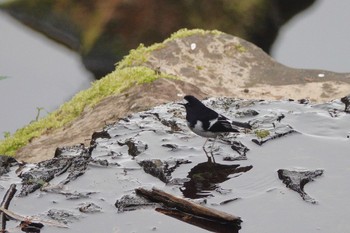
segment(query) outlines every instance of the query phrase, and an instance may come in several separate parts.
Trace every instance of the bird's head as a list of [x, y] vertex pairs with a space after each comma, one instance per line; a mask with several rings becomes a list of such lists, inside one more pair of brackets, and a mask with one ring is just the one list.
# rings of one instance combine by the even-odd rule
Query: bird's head
[[196, 108], [197, 106], [201, 106], [202, 104], [198, 99], [191, 95], [186, 95], [184, 98], [183, 102], [177, 104], [183, 105], [186, 109], [187, 110], [191, 108]]
[[[184, 106], [186, 110], [186, 119], [189, 120], [193, 118], [193, 117], [197, 118], [199, 113], [200, 116], [204, 115], [208, 112], [208, 108], [199, 100], [195, 97], [191, 95], [186, 95], [184, 98], [183, 102], [181, 103], [180, 104]], [[211, 111], [210, 109], [209, 111]]]

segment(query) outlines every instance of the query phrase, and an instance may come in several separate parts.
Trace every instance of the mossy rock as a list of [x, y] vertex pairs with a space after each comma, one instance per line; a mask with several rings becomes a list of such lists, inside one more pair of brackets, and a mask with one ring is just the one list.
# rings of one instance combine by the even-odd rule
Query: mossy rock
[[255, 45], [237, 37], [217, 31], [191, 30], [184, 29], [175, 33], [162, 43], [158, 43], [148, 47], [141, 45], [117, 64], [115, 71], [98, 81], [94, 82], [90, 88], [79, 93], [66, 103], [43, 119], [34, 122], [12, 134], [0, 143], [0, 154], [15, 155], [19, 159], [34, 162], [27, 156], [34, 156], [36, 161], [52, 157], [57, 147], [74, 145], [82, 143], [89, 144], [93, 132], [101, 130], [107, 123], [112, 123], [128, 114], [138, 111], [142, 111], [160, 104], [181, 99], [183, 94], [191, 94], [200, 98], [208, 96], [225, 96], [246, 99], [299, 99], [303, 98], [320, 102], [345, 96], [350, 88], [350, 81], [349, 74], [318, 70], [306, 69], [298, 69], [287, 67], [277, 62]]
[[158, 79], [178, 79], [173, 75], [165, 74], [151, 68], [141, 65], [147, 61], [151, 52], [163, 47], [165, 43], [175, 39], [181, 38], [195, 34], [201, 34], [203, 35], [207, 33], [218, 34], [218, 31], [206, 31], [198, 29], [191, 30], [181, 29], [162, 43], [157, 43], [151, 46], [146, 47], [142, 44], [136, 49], [131, 50], [129, 55], [125, 56], [123, 60], [117, 63], [115, 71], [107, 75], [103, 78], [92, 83], [91, 87], [78, 93], [69, 101], [62, 105], [56, 110], [40, 120], [32, 122], [26, 126], [18, 130], [12, 135], [7, 135], [5, 139], [0, 141], [0, 154], [9, 155], [15, 155], [17, 150], [25, 146], [33, 140], [45, 134], [49, 134], [57, 129], [62, 128], [70, 124], [81, 115], [83, 111], [89, 108], [93, 109], [100, 102], [107, 97], [121, 94], [132, 87], [143, 84], [151, 83]]

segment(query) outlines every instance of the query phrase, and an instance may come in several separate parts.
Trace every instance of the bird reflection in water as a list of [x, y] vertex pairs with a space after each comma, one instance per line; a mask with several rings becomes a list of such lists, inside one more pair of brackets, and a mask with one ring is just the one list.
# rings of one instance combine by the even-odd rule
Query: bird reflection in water
[[212, 162], [210, 157], [207, 162], [201, 163], [197, 165], [191, 169], [187, 177], [191, 179], [184, 183], [181, 191], [185, 197], [193, 199], [206, 197], [208, 196], [212, 196], [211, 191], [216, 190], [221, 186], [217, 185], [231, 178], [228, 175], [244, 173], [252, 169], [253, 165], [242, 167], [238, 164], [231, 165]]

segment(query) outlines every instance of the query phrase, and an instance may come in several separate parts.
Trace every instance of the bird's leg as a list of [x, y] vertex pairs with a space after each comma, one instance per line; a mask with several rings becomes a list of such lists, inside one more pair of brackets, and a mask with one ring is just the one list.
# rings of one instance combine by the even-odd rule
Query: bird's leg
[[211, 154], [211, 157], [209, 156], [207, 150], [206, 152], [205, 146], [209, 139], [210, 138], [207, 138], [202, 148], [203, 148], [204, 151], [208, 159], [208, 162], [212, 162], [213, 159], [213, 163], [216, 163], [215, 160], [212, 150], [214, 143], [215, 145], [216, 138], [216, 136], [214, 140], [214, 141], [211, 147], [211, 149], [209, 153]]
[[211, 149], [210, 153], [213, 160], [213, 163], [216, 163], [215, 160], [213, 152], [214, 145], [216, 141], [217, 137], [215, 137], [211, 147]]
[[210, 159], [211, 161], [211, 157], [209, 156], [207, 151], [205, 149], [204, 151], [209, 161]]
[[203, 145], [203, 147], [202, 147], [205, 152], [208, 152], [205, 150], [205, 146], [209, 138], [208, 137]]
[[210, 154], [213, 156], [213, 151], [214, 145], [216, 141], [217, 137], [215, 137], [213, 142], [211, 146]]
[[214, 165], [216, 163], [215, 160], [215, 158], [213, 154], [211, 152], [211, 158], [212, 158]]
[[203, 150], [205, 153], [208, 159], [211, 157], [209, 156], [207, 150], [206, 152], [205, 146], [208, 140], [208, 138], [207, 138], [202, 148], [203, 148]]

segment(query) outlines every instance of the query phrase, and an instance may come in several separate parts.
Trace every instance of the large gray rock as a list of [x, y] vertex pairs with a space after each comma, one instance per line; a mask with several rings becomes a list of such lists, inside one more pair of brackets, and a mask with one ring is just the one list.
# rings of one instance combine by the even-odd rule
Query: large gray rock
[[304, 69], [300, 69], [288, 67], [279, 63], [269, 56], [261, 49], [253, 44], [234, 36], [226, 34], [206, 33], [203, 34], [199, 33], [194, 35], [166, 42], [162, 48], [156, 50], [150, 54], [150, 58], [143, 64], [145, 65], [166, 74], [171, 74], [181, 78], [184, 81], [199, 87], [209, 96], [230, 96], [238, 98], [273, 99], [308, 99], [314, 102], [322, 102], [342, 97], [350, 93], [350, 73], [338, 73], [322, 70]]
[[[259, 48], [251, 43], [231, 35], [215, 31], [187, 30], [175, 34], [172, 39], [166, 40], [163, 44], [147, 49], [141, 48], [132, 52], [128, 63], [124, 62], [118, 69], [130, 68], [130, 66], [145, 66], [154, 70], [155, 77], [159, 74], [170, 74], [179, 79], [166, 79], [160, 78], [153, 82], [140, 85], [135, 85], [115, 96], [108, 96], [92, 108], [86, 108], [79, 118], [61, 128], [35, 138], [16, 152], [17, 158], [32, 162], [49, 158], [57, 147], [70, 146], [81, 143], [89, 143], [88, 139], [93, 132], [101, 130], [106, 122], [112, 122], [130, 113], [148, 109], [159, 104], [180, 99], [183, 94], [192, 94], [198, 97], [215, 96], [223, 96], [252, 99], [304, 99], [313, 102], [323, 102], [342, 97], [350, 94], [350, 79], [348, 73], [336, 73], [328, 71], [305, 69], [296, 69], [284, 66], [274, 60]], [[171, 119], [164, 124], [173, 124]]]

